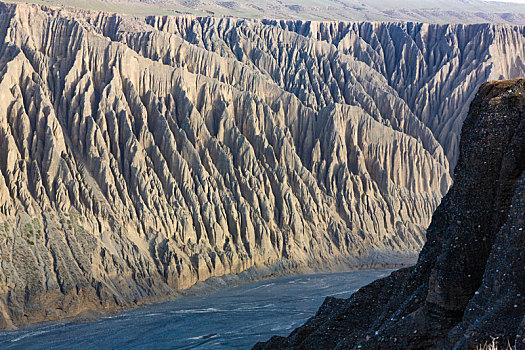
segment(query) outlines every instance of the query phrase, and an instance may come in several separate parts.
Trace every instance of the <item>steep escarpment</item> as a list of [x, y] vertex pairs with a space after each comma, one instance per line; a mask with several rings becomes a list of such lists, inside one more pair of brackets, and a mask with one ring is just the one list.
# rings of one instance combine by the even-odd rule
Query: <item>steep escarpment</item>
[[[124, 307], [165, 296], [211, 277], [263, 267], [293, 269], [396, 262], [420, 250], [432, 214], [451, 185], [447, 143], [442, 143], [430, 125], [433, 117], [424, 118], [402, 91], [406, 85], [394, 84], [389, 74], [333, 42], [263, 21], [185, 17], [125, 17], [103, 13], [60, 10], [37, 6], [0, 4], [0, 213], [0, 326], [7, 327], [76, 314], [86, 309]], [[431, 35], [411, 40], [433, 51], [431, 62], [451, 60], [449, 66], [463, 65], [464, 74], [474, 74], [473, 86], [491, 74], [507, 76], [523, 72], [519, 59], [496, 68], [491, 57], [475, 50], [476, 33], [515, 33], [517, 58], [522, 57], [523, 28], [485, 25], [457, 36], [471, 44], [453, 47], [452, 52], [463, 52], [480, 66], [470, 66], [441, 48], [444, 43]], [[486, 34], [488, 51], [510, 50], [511, 44]], [[404, 44], [395, 49], [416, 62], [419, 54], [403, 49]], [[461, 123], [462, 119], [449, 112], [450, 123]]]
[[[188, 25], [187, 20], [172, 17], [160, 18], [156, 17], [148, 21], [155, 27], [168, 32], [179, 33], [187, 40], [225, 56], [225, 52], [217, 42], [224, 42], [240, 60], [248, 60], [267, 73], [282, 87], [298, 96], [305, 103], [314, 107], [336, 102], [353, 104], [358, 103], [373, 115], [374, 111], [367, 109], [368, 101], [360, 100], [358, 91], [364, 88], [384, 116], [391, 114], [382, 103], [386, 99], [375, 90], [393, 89], [409, 108], [411, 113], [403, 112], [404, 121], [392, 121], [392, 125], [408, 133], [417, 128], [412, 120], [412, 114], [431, 131], [442, 146], [453, 168], [457, 160], [460, 131], [470, 103], [480, 85], [488, 80], [525, 76], [524, 54], [525, 50], [524, 31], [522, 27], [483, 24], [477, 25], [440, 25], [420, 23], [368, 23], [289, 21], [262, 20], [263, 26], [256, 26], [251, 23], [242, 22], [234, 26], [225, 20], [201, 19]], [[312, 54], [307, 51], [297, 57], [290, 53], [287, 47], [290, 42], [302, 41], [290, 33], [297, 33], [315, 42], [317, 52]], [[348, 79], [345, 73], [348, 69], [356, 74], [356, 79]], [[365, 63], [366, 73], [359, 72], [360, 63]], [[242, 38], [247, 38], [240, 51], [237, 47]], [[316, 59], [322, 49], [328, 50], [320, 59]], [[269, 26], [273, 26], [289, 31], [284, 33]], [[213, 45], [206, 41], [216, 38]], [[293, 68], [290, 72], [290, 62]]]
[[523, 28], [494, 25], [438, 25], [419, 23], [302, 23], [281, 21], [273, 23], [301, 34], [331, 43], [340, 51], [372, 67], [386, 78], [390, 86], [394, 88], [414, 113], [433, 133], [444, 149], [453, 169], [457, 161], [459, 141], [462, 123], [467, 114], [468, 107], [480, 85], [487, 80], [494, 80], [525, 75], [523, 56], [525, 49], [523, 37]]
[[[4, 152], [0, 158], [1, 177], [2, 265], [2, 314], [4, 327], [74, 314], [86, 308], [104, 309], [133, 304], [147, 297], [166, 295], [212, 276], [241, 272], [252, 267], [280, 265], [290, 267], [391, 262], [390, 255], [408, 256], [422, 245], [422, 234], [430, 216], [451, 183], [446, 158], [430, 132], [420, 125], [416, 130], [426, 137], [424, 142], [389, 126], [373, 103], [373, 99], [362, 94], [375, 111], [374, 116], [358, 105], [335, 103], [312, 107], [276, 84], [253, 65], [225, 58], [179, 39], [177, 57], [182, 65], [169, 64], [170, 55], [158, 60], [145, 58], [159, 47], [153, 37], [141, 43], [143, 35], [158, 35], [155, 30], [141, 31], [148, 24], [90, 13], [71, 13], [30, 6], [2, 6], [3, 46], [0, 92], [2, 97], [0, 141]], [[392, 106], [392, 118], [402, 118], [405, 103], [391, 91], [383, 93]], [[116, 23], [137, 31], [128, 37], [114, 37]], [[189, 71], [186, 66], [202, 66], [202, 71]]]
[[[442, 25], [419, 23], [315, 22], [308, 21], [240, 20], [225, 18], [166, 17], [147, 17], [145, 21], [158, 31], [137, 33], [127, 29], [128, 20], [118, 17], [97, 18], [96, 22], [102, 32], [116, 40], [125, 43], [143, 56], [175, 66], [183, 66], [191, 72], [208, 75], [242, 85], [246, 89], [250, 86], [229, 75], [224, 68], [232, 60], [267, 76], [281, 88], [296, 95], [304, 104], [315, 109], [334, 103], [359, 105], [375, 118], [387, 119], [393, 128], [421, 139], [431, 152], [435, 149], [426, 133], [430, 130], [434, 137], [441, 145], [453, 169], [457, 161], [460, 132], [468, 107], [480, 85], [487, 80], [514, 78], [525, 75], [525, 40], [523, 27], [485, 24], [471, 25]], [[193, 47], [191, 55], [203, 56], [197, 48], [222, 57], [221, 64], [211, 63], [214, 59], [187, 61], [181, 53], [188, 51], [180, 41]]]
[[524, 233], [525, 217], [525, 80], [490, 82], [482, 86], [472, 104], [463, 128], [458, 165], [455, 172], [455, 183], [436, 211], [427, 232], [427, 241], [415, 266], [400, 270], [363, 288], [347, 300], [328, 298], [315, 316], [287, 338], [275, 337], [265, 344], [258, 344], [255, 348], [339, 348], [385, 349], [392, 348], [472, 348], [496, 338], [502, 346], [512, 345], [523, 346], [525, 271]]

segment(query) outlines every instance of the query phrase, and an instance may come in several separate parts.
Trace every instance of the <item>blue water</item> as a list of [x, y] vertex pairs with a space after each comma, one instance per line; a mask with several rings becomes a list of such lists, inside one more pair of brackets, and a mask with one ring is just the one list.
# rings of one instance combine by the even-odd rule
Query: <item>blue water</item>
[[314, 315], [326, 296], [346, 298], [362, 286], [388, 274], [393, 270], [361, 270], [352, 272], [290, 276], [251, 282], [205, 295], [180, 297], [171, 301], [139, 308], [87, 323], [62, 322], [58, 323], [49, 323], [13, 331], [0, 331], [0, 349], [248, 349], [257, 342], [269, 339], [273, 335], [286, 335]]

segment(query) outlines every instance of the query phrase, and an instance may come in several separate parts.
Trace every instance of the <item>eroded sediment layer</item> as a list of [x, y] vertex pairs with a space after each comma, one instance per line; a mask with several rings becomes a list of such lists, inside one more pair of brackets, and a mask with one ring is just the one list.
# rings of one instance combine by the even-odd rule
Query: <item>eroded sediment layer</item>
[[[401, 81], [413, 78], [416, 86], [434, 96], [429, 79], [440, 80], [440, 89], [468, 91], [440, 101], [456, 105], [467, 98], [471, 88], [489, 76], [518, 74], [523, 68], [517, 60], [497, 68], [488, 52], [513, 48], [522, 56], [523, 28], [485, 25], [461, 32], [455, 27], [446, 27], [452, 44], [455, 36], [473, 44], [444, 46], [442, 41], [428, 35], [412, 40], [404, 25], [375, 25], [375, 31], [406, 32], [406, 40], [419, 47], [429, 42], [428, 65], [441, 67], [417, 76], [410, 72], [396, 80], [406, 60], [419, 61], [419, 53], [403, 44], [395, 50], [400, 67], [384, 70], [330, 39], [283, 27], [284, 23], [189, 17], [132, 18], [91, 12], [71, 12], [43, 7], [0, 4], [0, 228], [0, 324], [5, 327], [71, 315], [88, 308], [104, 309], [137, 303], [147, 297], [161, 297], [213, 276], [239, 272], [256, 266], [328, 266], [339, 263], [382, 262], [381, 254], [410, 254], [421, 248], [430, 217], [451, 184], [449, 163], [443, 148], [454, 157], [453, 143], [440, 138], [433, 123], [462, 123], [461, 114], [426, 115], [418, 109]], [[447, 83], [442, 69], [464, 64], [464, 71]], [[370, 39], [377, 52], [387, 52], [396, 40], [380, 45], [376, 39]], [[508, 30], [514, 41], [502, 40], [500, 49], [495, 38]], [[463, 54], [478, 64], [473, 66], [457, 58]], [[460, 83], [461, 74], [472, 77], [469, 84]]]

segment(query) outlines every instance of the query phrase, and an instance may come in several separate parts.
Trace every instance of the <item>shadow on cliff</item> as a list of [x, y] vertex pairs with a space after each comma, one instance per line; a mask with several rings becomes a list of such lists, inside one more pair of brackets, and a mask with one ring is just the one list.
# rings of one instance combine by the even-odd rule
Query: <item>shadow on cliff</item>
[[346, 300], [327, 298], [316, 315], [286, 338], [274, 336], [268, 343], [258, 343], [254, 349], [294, 348], [307, 349], [351, 348], [374, 349], [407, 348], [412, 349], [437, 348], [450, 348], [467, 349], [490, 342], [495, 337], [502, 347], [512, 343], [523, 347], [525, 272], [524, 231], [525, 221], [525, 79], [490, 82], [483, 84], [471, 105], [468, 117], [463, 125], [459, 161], [455, 171], [455, 183], [436, 211], [427, 232], [427, 241], [415, 266], [399, 270], [363, 288]]

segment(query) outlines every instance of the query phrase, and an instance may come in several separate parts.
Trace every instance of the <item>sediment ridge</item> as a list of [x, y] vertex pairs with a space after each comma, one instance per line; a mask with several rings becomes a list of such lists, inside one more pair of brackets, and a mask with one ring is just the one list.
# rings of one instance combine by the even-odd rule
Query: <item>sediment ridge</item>
[[335, 23], [223, 19], [202, 17], [131, 17], [99, 12], [63, 10], [44, 6], [0, 4], [0, 308], [0, 327], [6, 328], [73, 315], [87, 309], [108, 310], [162, 298], [209, 278], [267, 266], [322, 267], [398, 262], [411, 257], [422, 247], [430, 217], [451, 185], [451, 165], [455, 164], [463, 104], [472, 98], [477, 87], [488, 78], [517, 76], [524, 73], [524, 27], [497, 25], [431, 25], [416, 23]]

